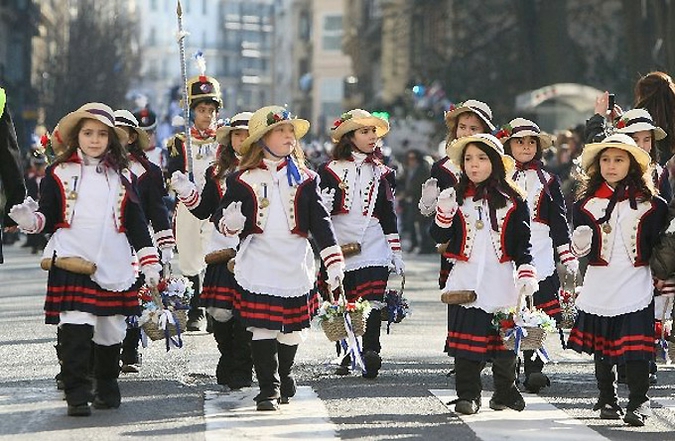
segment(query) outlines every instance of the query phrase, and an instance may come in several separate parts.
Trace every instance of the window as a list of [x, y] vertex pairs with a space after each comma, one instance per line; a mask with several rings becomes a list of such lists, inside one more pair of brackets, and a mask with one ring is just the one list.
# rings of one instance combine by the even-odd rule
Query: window
[[150, 46], [154, 46], [156, 43], [156, 35], [155, 28], [153, 27], [151, 27], [149, 32], [148, 41], [148, 45]]
[[202, 0], [202, 13], [203, 15], [207, 15], [207, 4], [208, 0]]
[[151, 11], [155, 11], [157, 8], [157, 1], [155, 0], [151, 0], [150, 5], [150, 9]]
[[344, 84], [342, 78], [325, 78], [320, 82], [319, 93], [320, 104], [321, 108], [320, 113], [331, 121], [342, 113], [342, 102], [344, 91]]
[[343, 31], [342, 20], [342, 15], [330, 15], [323, 18], [323, 31], [322, 46], [324, 50], [341, 50], [341, 43]]

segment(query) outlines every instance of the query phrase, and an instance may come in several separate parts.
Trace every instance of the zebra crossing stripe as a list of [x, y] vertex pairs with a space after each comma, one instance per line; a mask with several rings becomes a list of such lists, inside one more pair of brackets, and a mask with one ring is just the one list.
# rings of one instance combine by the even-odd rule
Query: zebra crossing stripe
[[[506, 440], [529, 441], [540, 441], [544, 438], [560, 441], [596, 441], [608, 439], [585, 425], [580, 421], [545, 401], [542, 397], [530, 394], [523, 394], [527, 405], [525, 410], [521, 412], [514, 411], [509, 409], [497, 412], [489, 408], [489, 401], [493, 392], [483, 391], [482, 406], [479, 412], [474, 415], [456, 415], [483, 441], [502, 441]], [[445, 404], [457, 397], [456, 391], [452, 389], [438, 389], [429, 391], [434, 395], [454, 414], [454, 405]]]

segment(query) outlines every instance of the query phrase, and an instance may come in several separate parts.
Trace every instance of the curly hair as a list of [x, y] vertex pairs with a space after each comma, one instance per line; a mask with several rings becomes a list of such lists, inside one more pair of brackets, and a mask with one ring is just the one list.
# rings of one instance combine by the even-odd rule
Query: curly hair
[[[118, 172], [128, 167], [128, 159], [125, 148], [122, 145], [118, 136], [114, 128], [106, 126], [108, 133], [108, 147], [104, 155], [105, 162]], [[87, 118], [83, 118], [78, 121], [73, 130], [68, 135], [64, 142], [67, 147], [62, 154], [55, 159], [54, 164], [65, 162], [76, 152], [79, 147], [79, 134]]]

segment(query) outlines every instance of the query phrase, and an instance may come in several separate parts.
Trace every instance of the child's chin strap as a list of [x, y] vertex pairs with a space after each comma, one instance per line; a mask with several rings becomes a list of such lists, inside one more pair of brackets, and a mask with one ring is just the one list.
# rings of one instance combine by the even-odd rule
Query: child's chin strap
[[284, 159], [284, 157], [286, 161], [287, 175], [288, 185], [291, 186], [295, 184], [297, 185], [301, 183], [301, 176], [298, 168], [297, 167], [290, 154], [283, 156], [278, 155], [271, 151], [271, 150], [263, 141], [259, 141], [260, 144], [265, 151], [275, 158], [280, 159]]

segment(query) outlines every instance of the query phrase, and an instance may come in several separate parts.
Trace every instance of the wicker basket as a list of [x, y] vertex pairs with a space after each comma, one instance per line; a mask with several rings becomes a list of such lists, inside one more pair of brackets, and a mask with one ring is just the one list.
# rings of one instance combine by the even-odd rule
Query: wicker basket
[[[323, 330], [326, 336], [330, 341], [334, 342], [347, 338], [347, 333], [344, 321], [341, 317], [331, 320], [324, 320], [321, 324]], [[365, 332], [365, 319], [362, 312], [352, 312], [349, 313], [353, 329], [355, 336], [362, 336]]]
[[[165, 333], [153, 319], [151, 314], [151, 319], [142, 325], [142, 328], [149, 338], [153, 341], [161, 340], [165, 338]], [[181, 332], [185, 332], [187, 321], [187, 310], [177, 310], [172, 312], [175, 320], [179, 325]], [[167, 324], [170, 336], [175, 336], [177, 333], [176, 325], [172, 324]]]
[[452, 305], [469, 303], [474, 302], [477, 298], [476, 292], [472, 290], [457, 290], [455, 291], [446, 291], [441, 294], [441, 301], [446, 304]]
[[[544, 329], [536, 327], [526, 327], [527, 335], [521, 339], [520, 346], [520, 351], [529, 350], [535, 350], [539, 349], [543, 346], [547, 336], [547, 334]], [[500, 335], [506, 348], [511, 350], [515, 350], [515, 338], [513, 337], [506, 339], [505, 331], [500, 331]]]

